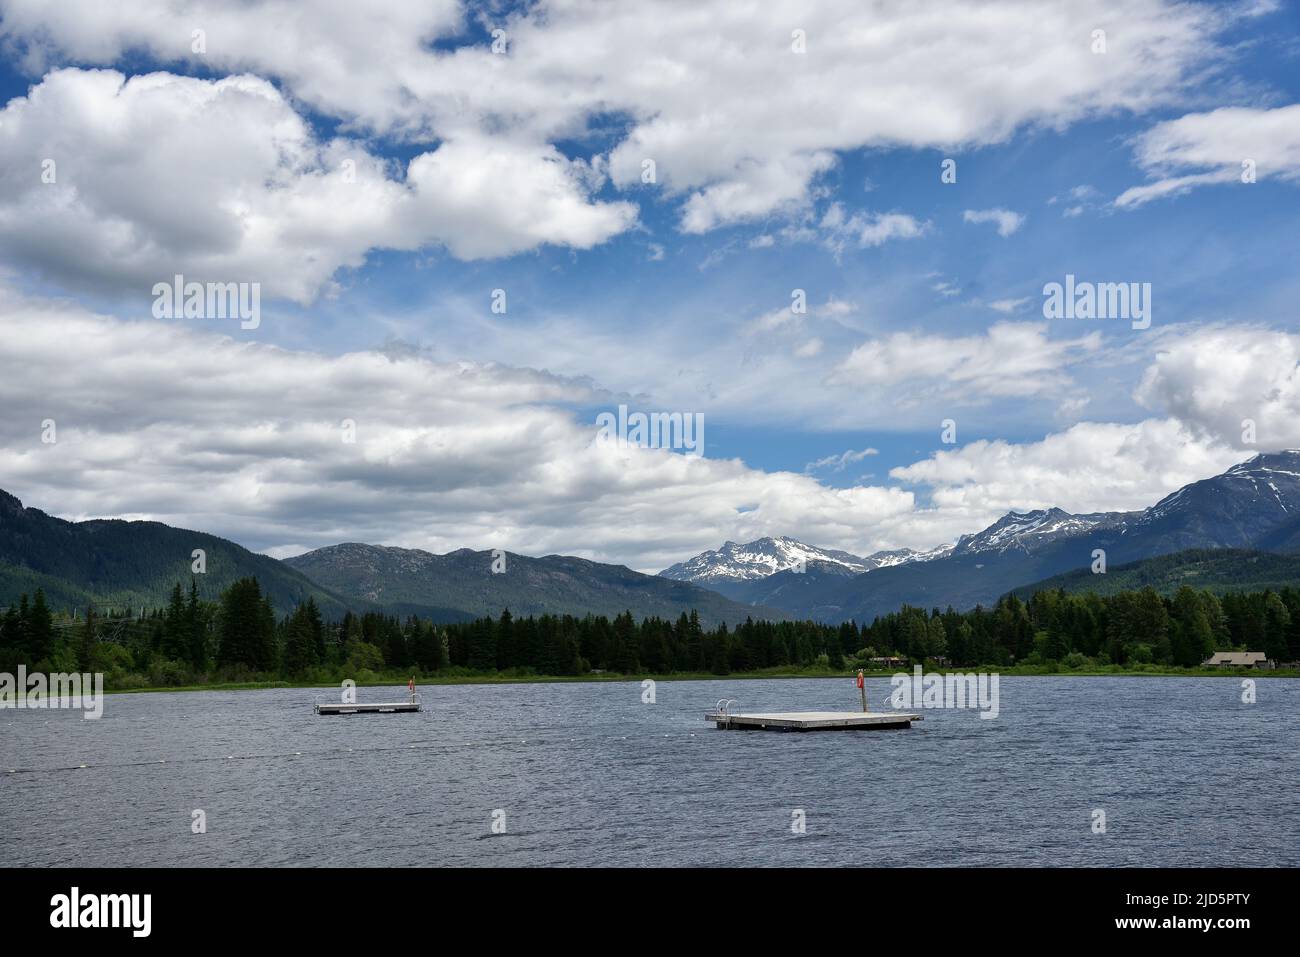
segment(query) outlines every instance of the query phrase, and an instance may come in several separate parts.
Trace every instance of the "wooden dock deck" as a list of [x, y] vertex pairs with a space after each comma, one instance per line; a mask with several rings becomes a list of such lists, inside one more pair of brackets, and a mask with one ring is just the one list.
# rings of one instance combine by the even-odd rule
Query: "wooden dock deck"
[[420, 702], [405, 702], [387, 703], [315, 704], [315, 711], [319, 715], [364, 714], [377, 713], [399, 713], [418, 712], [422, 710]]
[[712, 711], [705, 714], [706, 720], [713, 721], [719, 729], [734, 730], [806, 731], [827, 730], [877, 730], [907, 728], [915, 721], [924, 720], [920, 714], [896, 712], [877, 713], [821, 711], [757, 713], [728, 713], [724, 711]]

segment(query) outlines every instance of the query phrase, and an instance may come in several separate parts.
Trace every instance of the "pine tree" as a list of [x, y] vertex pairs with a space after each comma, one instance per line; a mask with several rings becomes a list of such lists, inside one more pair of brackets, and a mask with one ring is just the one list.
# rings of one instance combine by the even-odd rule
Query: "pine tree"
[[187, 611], [180, 583], [176, 582], [171, 593], [164, 618], [160, 652], [165, 658], [184, 661], [190, 650], [190, 633], [187, 620]]
[[302, 675], [311, 667], [317, 663], [315, 637], [311, 615], [306, 604], [301, 604], [295, 610], [286, 625], [283, 670], [287, 675], [296, 677]]
[[1267, 657], [1274, 661], [1285, 660], [1288, 654], [1288, 634], [1291, 623], [1291, 614], [1277, 593], [1268, 592], [1264, 602], [1264, 650]]
[[505, 670], [515, 665], [516, 661], [516, 637], [513, 622], [513, 617], [508, 608], [504, 608], [496, 626], [496, 669]]
[[242, 665], [256, 671], [270, 670], [274, 665], [274, 616], [268, 602], [264, 601], [258, 581], [254, 578], [244, 578], [235, 582], [222, 593], [220, 639], [218, 650], [218, 664], [225, 666]]
[[88, 606], [85, 622], [81, 630], [77, 645], [77, 667], [80, 672], [89, 672], [94, 658], [94, 648], [97, 642], [97, 628], [94, 607]]
[[190, 591], [185, 616], [187, 640], [188, 659], [196, 672], [203, 672], [207, 667], [206, 622], [199, 601], [196, 581], [192, 578]]
[[305, 608], [305, 616], [308, 624], [316, 661], [323, 664], [327, 659], [327, 652], [324, 623], [319, 609], [313, 597], [309, 596]]
[[43, 589], [37, 588], [30, 611], [27, 633], [27, 651], [32, 664], [44, 661], [48, 661], [53, 652], [53, 626], [51, 613], [47, 605]]
[[0, 648], [20, 649], [24, 640], [23, 624], [16, 606], [11, 604], [5, 616], [0, 622]]

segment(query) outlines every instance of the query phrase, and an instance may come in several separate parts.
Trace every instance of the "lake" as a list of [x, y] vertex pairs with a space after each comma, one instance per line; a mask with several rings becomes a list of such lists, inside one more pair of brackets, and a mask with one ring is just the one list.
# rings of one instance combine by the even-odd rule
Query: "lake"
[[[424, 713], [317, 717], [312, 703], [339, 700], [338, 688], [113, 695], [97, 722], [72, 711], [0, 711], [0, 857], [5, 865], [636, 866], [912, 865], [1300, 866], [1300, 680], [1259, 678], [1256, 704], [1242, 704], [1240, 678], [1003, 677], [999, 717], [985, 721], [976, 710], [929, 710], [910, 730], [793, 734], [715, 730], [701, 715], [726, 696], [738, 711], [856, 709], [859, 700], [851, 679], [660, 681], [654, 704], [643, 704], [640, 682], [423, 686]], [[403, 700], [406, 687], [358, 689], [360, 701]], [[867, 680], [873, 711], [886, 703], [888, 678]], [[207, 833], [191, 833], [194, 810], [204, 811]], [[1105, 813], [1105, 833], [1093, 832], [1097, 809]], [[806, 832], [793, 833], [800, 810]]]

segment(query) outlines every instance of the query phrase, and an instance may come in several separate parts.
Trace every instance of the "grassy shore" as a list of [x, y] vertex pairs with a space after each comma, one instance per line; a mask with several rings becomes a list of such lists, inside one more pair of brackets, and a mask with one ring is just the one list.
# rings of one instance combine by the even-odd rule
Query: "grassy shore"
[[[629, 675], [610, 673], [564, 676], [500, 673], [470, 673], [416, 675], [416, 686], [499, 684], [628, 682], [646, 680], [667, 681], [821, 678], [851, 679], [856, 671], [835, 671], [827, 668], [810, 667], [806, 668], [779, 668], [722, 675], [705, 672]], [[1185, 668], [1149, 665], [1130, 667], [1116, 665], [1077, 669], [1053, 668], [1048, 665], [986, 666], [926, 668], [924, 673], [995, 673], [1001, 676], [1088, 677], [1217, 677], [1221, 678], [1262, 677], [1298, 678], [1300, 669], [1261, 670], [1246, 668]], [[269, 680], [262, 680], [169, 686], [106, 689], [106, 693], [119, 694], [170, 692], [261, 690], [275, 688], [318, 688], [331, 686], [330, 682]], [[388, 672], [381, 674], [364, 674], [354, 679], [358, 687], [405, 685], [411, 676], [409, 672]], [[865, 674], [871, 678], [891, 677], [897, 670], [870, 670]]]

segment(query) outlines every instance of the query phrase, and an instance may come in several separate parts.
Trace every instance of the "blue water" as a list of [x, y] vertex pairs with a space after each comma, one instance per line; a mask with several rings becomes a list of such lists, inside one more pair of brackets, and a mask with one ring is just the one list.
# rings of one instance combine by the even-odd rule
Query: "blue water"
[[[853, 710], [858, 696], [849, 679], [659, 681], [654, 704], [643, 704], [640, 683], [424, 687], [422, 714], [316, 717], [313, 701], [338, 699], [337, 689], [111, 695], [98, 722], [64, 711], [0, 711], [0, 862], [6, 865], [650, 865], [757, 866], [780, 865], [1299, 865], [1300, 861], [1300, 681], [1260, 678], [1257, 704], [1242, 704], [1239, 678], [1002, 678], [999, 718], [985, 721], [975, 711], [931, 710], [908, 731], [793, 733], [717, 731], [701, 717], [720, 697], [736, 698], [735, 710]], [[404, 688], [360, 688], [360, 700], [401, 700]], [[885, 703], [888, 679], [870, 679], [872, 706]], [[191, 833], [192, 810], [206, 812], [207, 833]], [[1106, 812], [1106, 833], [1093, 833], [1093, 810]], [[505, 834], [492, 834], [493, 812], [504, 812]], [[802, 809], [807, 833], [793, 834], [794, 811]]]

